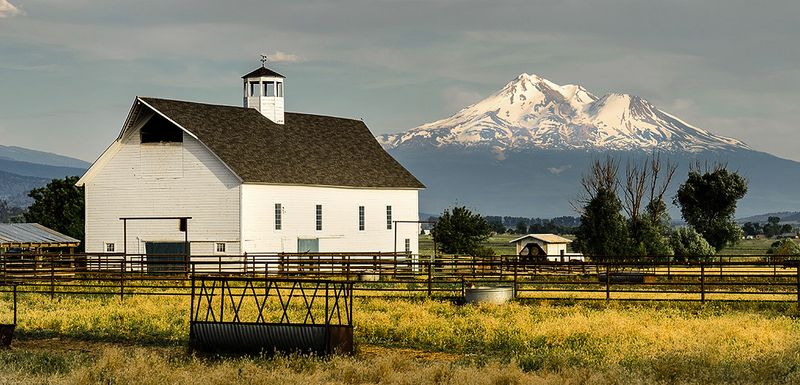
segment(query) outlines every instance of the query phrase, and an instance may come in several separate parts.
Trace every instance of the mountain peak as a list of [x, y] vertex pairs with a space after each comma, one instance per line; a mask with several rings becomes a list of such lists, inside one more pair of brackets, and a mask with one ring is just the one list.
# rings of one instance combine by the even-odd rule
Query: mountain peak
[[485, 147], [497, 152], [512, 150], [552, 149], [655, 150], [694, 152], [705, 150], [717, 150], [748, 147], [738, 140], [715, 135], [691, 125], [659, 109], [641, 97], [624, 93], [609, 93], [598, 98], [583, 87], [575, 84], [559, 85], [535, 74], [522, 73], [497, 92], [447, 118], [419, 126], [404, 133], [379, 136], [378, 140], [386, 148], [406, 146], [421, 147], [459, 146], [464, 147]]

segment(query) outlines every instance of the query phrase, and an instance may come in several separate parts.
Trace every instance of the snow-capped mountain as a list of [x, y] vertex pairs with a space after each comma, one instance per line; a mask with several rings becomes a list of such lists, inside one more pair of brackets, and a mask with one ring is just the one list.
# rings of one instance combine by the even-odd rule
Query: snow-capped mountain
[[570, 84], [561, 86], [535, 75], [522, 74], [491, 96], [458, 112], [453, 116], [414, 128], [404, 133], [383, 135], [376, 138], [387, 149], [409, 147], [487, 147], [496, 152], [511, 150], [544, 149], [655, 150], [690, 152], [731, 149], [748, 149], [747, 145], [738, 140], [716, 135], [687, 123], [659, 109], [645, 99], [633, 95], [613, 93], [597, 97], [581, 86]]

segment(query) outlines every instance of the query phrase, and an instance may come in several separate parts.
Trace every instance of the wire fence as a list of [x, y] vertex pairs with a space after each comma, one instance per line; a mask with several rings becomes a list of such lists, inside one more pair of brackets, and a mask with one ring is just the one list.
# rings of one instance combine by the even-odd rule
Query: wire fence
[[755, 301], [800, 302], [800, 256], [719, 256], [678, 261], [673, 257], [647, 257], [611, 256], [582, 261], [570, 260], [528, 258], [511, 255], [486, 257], [464, 256], [428, 256], [399, 253], [280, 253], [266, 254], [191, 256], [182, 255], [96, 254], [0, 254], [0, 292], [38, 293], [52, 296], [80, 294], [129, 296], [134, 295], [191, 296], [191, 280], [221, 277], [286, 278], [308, 280], [328, 280], [352, 282], [354, 295], [359, 297], [384, 296], [461, 298], [470, 288], [485, 286], [513, 286], [515, 298], [522, 299], [562, 300], [586, 300]]

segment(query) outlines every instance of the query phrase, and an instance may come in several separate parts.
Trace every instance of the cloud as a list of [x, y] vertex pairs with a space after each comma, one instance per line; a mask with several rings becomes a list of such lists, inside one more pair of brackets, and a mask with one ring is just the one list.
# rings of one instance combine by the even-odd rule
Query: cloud
[[24, 14], [19, 8], [12, 4], [7, 0], [0, 0], [0, 18], [4, 18], [12, 16]]
[[475, 103], [487, 96], [475, 91], [465, 89], [461, 87], [454, 86], [450, 87], [446, 87], [442, 92], [443, 103], [446, 108], [451, 111], [457, 111]]
[[283, 62], [288, 63], [298, 62], [301, 60], [300, 57], [294, 54], [285, 53], [281, 51], [277, 51], [273, 54], [267, 54], [267, 58], [270, 62], [279, 63]]

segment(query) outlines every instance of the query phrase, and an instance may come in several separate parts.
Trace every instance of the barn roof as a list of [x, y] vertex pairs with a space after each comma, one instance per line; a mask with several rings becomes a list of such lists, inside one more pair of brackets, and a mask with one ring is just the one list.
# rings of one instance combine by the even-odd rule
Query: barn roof
[[[275, 123], [252, 108], [237, 107], [144, 97], [139, 97], [134, 106], [134, 110], [144, 105], [154, 110], [193, 135], [216, 155], [245, 183], [294, 184], [373, 188], [423, 188], [426, 187], [383, 149], [363, 122], [359, 120], [298, 113], [286, 113], [284, 125]], [[131, 118], [127, 124], [134, 124]]]
[[554, 244], [571, 243], [572, 240], [557, 235], [551, 234], [528, 234], [510, 241], [508, 243], [515, 243], [521, 240], [528, 238], [532, 238], [536, 239], [545, 243]]
[[37, 223], [0, 223], [0, 247], [13, 247], [26, 246], [49, 247], [73, 247], [79, 244], [80, 240], [70, 237], [48, 228]]

